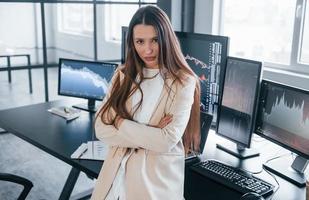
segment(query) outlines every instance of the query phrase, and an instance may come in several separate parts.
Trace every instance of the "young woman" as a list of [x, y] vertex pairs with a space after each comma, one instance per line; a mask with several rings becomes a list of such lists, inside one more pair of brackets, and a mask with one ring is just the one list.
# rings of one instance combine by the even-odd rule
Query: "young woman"
[[199, 125], [200, 87], [198, 79], [186, 62], [181, 51], [180, 46], [167, 16], [162, 10], [154, 6], [144, 6], [137, 11], [130, 22], [127, 38], [127, 56], [124, 66], [119, 66], [113, 78], [110, 90], [103, 102], [102, 106], [96, 115], [95, 128], [97, 138], [110, 146], [109, 152], [98, 178], [93, 194], [91, 199], [126, 200], [170, 199], [175, 200], [183, 199], [184, 177], [184, 159], [185, 153], [191, 150], [197, 150], [200, 138]]

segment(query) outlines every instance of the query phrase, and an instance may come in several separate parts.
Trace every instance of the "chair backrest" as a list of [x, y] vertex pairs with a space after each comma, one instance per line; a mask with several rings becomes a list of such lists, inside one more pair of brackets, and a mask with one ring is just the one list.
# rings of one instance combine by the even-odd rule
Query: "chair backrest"
[[200, 124], [201, 128], [200, 129], [201, 133], [200, 150], [199, 154], [200, 153], [202, 154], [204, 149], [208, 134], [209, 130], [210, 129], [213, 117], [212, 115], [202, 111], [200, 113]]

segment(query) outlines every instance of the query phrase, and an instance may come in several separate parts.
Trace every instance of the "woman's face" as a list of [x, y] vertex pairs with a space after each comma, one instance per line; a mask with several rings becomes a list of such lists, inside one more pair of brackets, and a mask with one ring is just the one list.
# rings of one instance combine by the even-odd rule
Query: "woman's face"
[[138, 24], [140, 25], [136, 25], [133, 29], [133, 36], [134, 46], [136, 51], [145, 64], [146, 68], [159, 68], [158, 64], [159, 48], [158, 39], [158, 35], [156, 31], [153, 26], [149, 25]]

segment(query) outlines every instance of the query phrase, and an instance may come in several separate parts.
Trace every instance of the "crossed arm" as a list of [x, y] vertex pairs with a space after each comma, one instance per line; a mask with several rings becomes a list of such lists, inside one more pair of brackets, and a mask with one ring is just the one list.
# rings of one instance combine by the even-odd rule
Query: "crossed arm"
[[98, 116], [95, 124], [96, 137], [111, 146], [115, 146], [133, 148], [142, 148], [158, 152], [168, 152], [180, 141], [184, 132], [190, 116], [196, 82], [195, 79], [190, 77], [184, 86], [179, 84], [176, 93], [175, 99], [171, 107], [170, 115], [163, 117], [157, 126], [151, 126], [142, 124], [126, 119], [117, 119], [116, 127], [112, 125], [105, 125]]

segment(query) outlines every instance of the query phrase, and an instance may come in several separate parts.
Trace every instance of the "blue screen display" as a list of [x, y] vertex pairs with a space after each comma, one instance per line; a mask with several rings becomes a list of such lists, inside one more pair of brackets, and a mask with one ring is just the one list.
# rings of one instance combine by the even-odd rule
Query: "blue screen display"
[[103, 99], [108, 89], [110, 81], [114, 73], [117, 64], [82, 61], [69, 60], [61, 59], [59, 66], [59, 94], [64, 95], [76, 97], [80, 97], [88, 99], [92, 99], [101, 100]]

